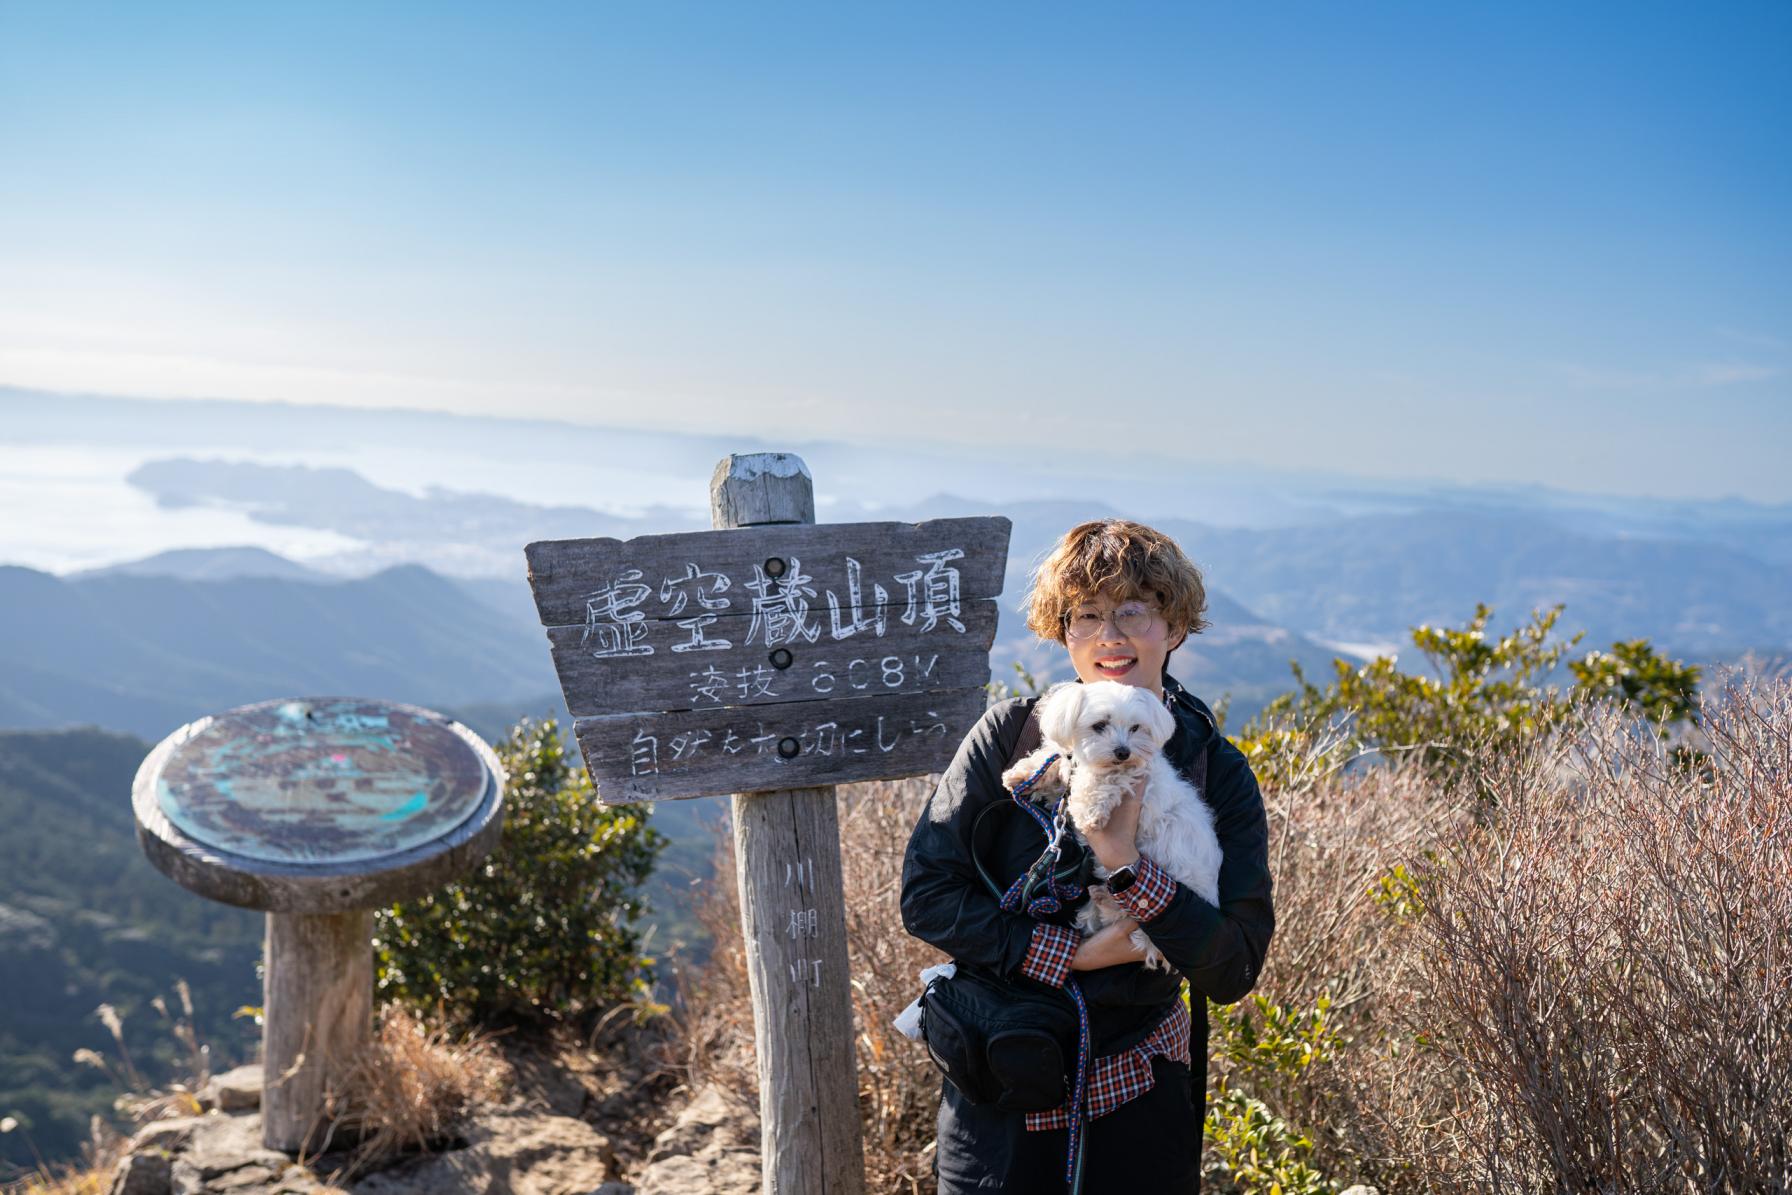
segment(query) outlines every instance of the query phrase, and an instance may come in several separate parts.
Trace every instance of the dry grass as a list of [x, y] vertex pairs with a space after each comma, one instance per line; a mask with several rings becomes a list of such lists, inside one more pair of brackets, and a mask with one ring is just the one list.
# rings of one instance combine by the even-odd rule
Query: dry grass
[[[390, 1003], [378, 1009], [373, 1039], [339, 1084], [325, 1094], [328, 1128], [318, 1148], [296, 1159], [328, 1183], [343, 1184], [412, 1153], [455, 1147], [467, 1120], [484, 1106], [518, 1099], [543, 1104], [589, 1105], [592, 1122], [631, 1158], [644, 1155], [654, 1135], [665, 1127], [665, 1099], [670, 1086], [662, 1028], [630, 1024], [620, 1007], [585, 1030], [569, 1025], [509, 1038], [482, 1032], [467, 1037], [424, 1019], [401, 1004]], [[128, 1141], [95, 1117], [92, 1136], [79, 1161], [60, 1167], [41, 1166], [35, 1175], [0, 1188], [7, 1195], [105, 1195]], [[180, 1082], [167, 1091], [138, 1092], [119, 1100], [139, 1126], [157, 1119], [200, 1112], [191, 1084]]]
[[336, 1183], [385, 1164], [406, 1152], [439, 1149], [452, 1142], [467, 1116], [501, 1094], [508, 1071], [489, 1033], [462, 1036], [431, 1026], [399, 1003], [381, 1007], [371, 1044], [351, 1065], [340, 1085], [325, 1093], [325, 1113], [331, 1125], [323, 1149], [346, 1137], [354, 1142], [345, 1162], [330, 1177]]
[[[184, 978], [177, 978], [174, 986], [181, 1014], [174, 1014], [160, 993], [149, 1001], [185, 1054], [185, 1075], [159, 1088], [151, 1086], [135, 1065], [125, 1041], [122, 1018], [110, 1003], [101, 1003], [94, 1012], [113, 1039], [118, 1058], [116, 1063], [89, 1047], [75, 1050], [72, 1061], [104, 1072], [122, 1092], [114, 1105], [135, 1128], [159, 1119], [194, 1115], [203, 1111], [197, 1094], [211, 1077], [210, 1048], [198, 1040], [191, 990]], [[82, 1144], [79, 1158], [63, 1165], [48, 1165], [39, 1157], [36, 1172], [14, 1182], [0, 1185], [6, 1195], [85, 1195], [110, 1191], [113, 1171], [128, 1151], [128, 1139], [97, 1115], [90, 1118], [88, 1139]], [[0, 1122], [0, 1132], [15, 1131], [10, 1118]]]
[[[322, 1148], [353, 1141], [329, 1179], [342, 1182], [386, 1163], [408, 1151], [438, 1148], [452, 1141], [465, 1116], [500, 1094], [510, 1072], [487, 1034], [464, 1039], [431, 1027], [400, 1005], [388, 1004], [379, 1011], [373, 1039], [365, 1052], [352, 1065], [339, 1089], [325, 1093], [330, 1128]], [[122, 1035], [108, 1007], [100, 1017], [120, 1043], [121, 1063], [114, 1077], [139, 1085], [119, 1098], [118, 1105], [138, 1128], [166, 1117], [193, 1115], [202, 1111], [196, 1094], [208, 1076], [208, 1054], [192, 1033], [190, 996], [179, 984], [186, 1020], [171, 1018], [159, 997], [152, 1002], [173, 1025], [174, 1037], [188, 1048], [193, 1075], [164, 1089], [147, 1089], [123, 1052]], [[61, 1167], [40, 1166], [37, 1173], [0, 1189], [8, 1195], [102, 1195], [110, 1189], [114, 1170], [127, 1152], [128, 1140], [95, 1116], [80, 1160]], [[114, 1072], [110, 1063], [80, 1060]], [[300, 1156], [300, 1164], [314, 1164], [319, 1159]]]
[[677, 1024], [678, 1046], [676, 1053], [691, 1089], [712, 1085], [757, 1111], [757, 1079], [750, 995], [744, 941], [742, 937], [732, 841], [725, 822], [718, 835], [711, 874], [693, 909], [713, 945], [706, 964], [696, 969], [678, 969], [675, 958], [670, 980], [675, 989], [673, 1016]]
[[52, 1166], [39, 1161], [36, 1172], [13, 1182], [0, 1184], [0, 1191], [8, 1195], [107, 1195], [112, 1185], [113, 1171], [126, 1152], [127, 1140], [96, 1116], [90, 1119], [90, 1138], [82, 1144], [80, 1158], [67, 1164]]
[[911, 831], [936, 783], [933, 777], [847, 786], [842, 789], [841, 832], [861, 1111], [865, 1142], [868, 1192], [909, 1193], [933, 1189], [931, 1162], [941, 1081], [924, 1050], [898, 1032], [891, 1022], [919, 993], [918, 973], [945, 956], [902, 930], [899, 912], [901, 863]]
[[[932, 1190], [930, 1160], [940, 1080], [924, 1052], [894, 1030], [890, 1020], [918, 994], [917, 972], [942, 956], [902, 930], [898, 910], [901, 861], [910, 831], [935, 783], [929, 778], [850, 785], [839, 788], [845, 907], [868, 1191], [893, 1194]], [[753, 1049], [754, 1033], [730, 837], [723, 835], [718, 845], [715, 876], [698, 906], [698, 914], [716, 946], [704, 969], [680, 976], [680, 1023], [688, 1081], [694, 1086], [713, 1083], [742, 1103], [757, 1108], [757, 1078]]]

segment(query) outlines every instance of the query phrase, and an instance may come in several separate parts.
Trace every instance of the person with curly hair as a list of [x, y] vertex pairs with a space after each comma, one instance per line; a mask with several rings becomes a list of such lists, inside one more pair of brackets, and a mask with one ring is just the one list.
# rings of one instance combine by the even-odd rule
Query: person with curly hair
[[[1103, 827], [1085, 833], [1086, 849], [1109, 873], [1107, 885], [1127, 917], [1085, 937], [1073, 925], [1078, 899], [1040, 919], [1004, 909], [978, 866], [1009, 883], [1037, 860], [1046, 846], [1043, 830], [1029, 816], [1002, 817], [992, 840], [973, 841], [979, 816], [994, 803], [1011, 801], [1001, 773], [1024, 750], [1036, 697], [1015, 698], [992, 706], [968, 734], [914, 828], [902, 867], [901, 911], [906, 931], [950, 955], [956, 964], [1012, 991], [1062, 989], [1074, 974], [1087, 1007], [1090, 1041], [1082, 1165], [1084, 1195], [1146, 1190], [1158, 1195], [1198, 1191], [1206, 1073], [1207, 999], [1226, 1004], [1246, 996], [1258, 979], [1274, 928], [1266, 817], [1258, 783], [1244, 756], [1220, 734], [1210, 708], [1169, 674], [1170, 654], [1205, 627], [1206, 589], [1199, 571], [1172, 538], [1138, 522], [1104, 518], [1070, 528], [1037, 570], [1028, 603], [1028, 628], [1065, 648], [1078, 682], [1114, 681], [1147, 689], [1171, 711], [1177, 724], [1164, 753], [1210, 805], [1223, 854], [1217, 906], [1182, 885], [1138, 850], [1139, 794], [1135, 789]], [[940, 1194], [1063, 1190], [1072, 1108], [1018, 1111], [973, 1099], [943, 1079], [934, 1162]], [[1141, 927], [1172, 970], [1147, 970], [1130, 934]]]

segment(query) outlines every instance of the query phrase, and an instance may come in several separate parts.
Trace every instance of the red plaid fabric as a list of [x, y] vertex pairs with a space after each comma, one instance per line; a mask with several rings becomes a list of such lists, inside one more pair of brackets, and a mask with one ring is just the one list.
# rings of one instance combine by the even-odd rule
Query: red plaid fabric
[[1177, 883], [1170, 873], [1142, 854], [1134, 865], [1135, 880], [1124, 891], [1113, 894], [1113, 900], [1135, 920], [1142, 924], [1152, 921], [1167, 908], [1176, 892]]
[[[1187, 1006], [1179, 999], [1150, 1035], [1127, 1050], [1093, 1059], [1090, 1064], [1087, 1097], [1088, 1118], [1092, 1121], [1153, 1088], [1155, 1080], [1150, 1060], [1158, 1055], [1191, 1066], [1191, 1017]], [[1081, 936], [1077, 931], [1043, 923], [1035, 925], [1029, 949], [1020, 967], [1022, 974], [1056, 987], [1063, 986]], [[1113, 899], [1135, 920], [1144, 924], [1158, 917], [1168, 906], [1178, 887], [1172, 875], [1143, 854], [1134, 865], [1135, 881]], [[1025, 1114], [1028, 1131], [1046, 1131], [1069, 1128], [1069, 1101], [1062, 1107], [1045, 1112]]]
[[1082, 936], [1074, 929], [1039, 922], [1034, 927], [1028, 951], [1019, 968], [1023, 975], [1054, 987], [1063, 987], [1070, 972], [1072, 959]]
[[[1191, 1016], [1182, 1000], [1177, 1000], [1169, 1013], [1145, 1040], [1126, 1050], [1091, 1060], [1087, 1104], [1089, 1120], [1094, 1120], [1151, 1089], [1155, 1081], [1151, 1061], [1154, 1056], [1163, 1056], [1185, 1064], [1191, 1064]], [[1026, 1114], [1026, 1130], [1047, 1131], [1069, 1128], [1069, 1104], [1046, 1112]]]

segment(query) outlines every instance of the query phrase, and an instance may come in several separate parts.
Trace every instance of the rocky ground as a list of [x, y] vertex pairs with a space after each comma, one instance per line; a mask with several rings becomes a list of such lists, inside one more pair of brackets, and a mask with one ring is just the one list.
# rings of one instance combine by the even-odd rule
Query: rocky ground
[[[405, 1156], [379, 1169], [352, 1177], [341, 1176], [348, 1156], [327, 1154], [304, 1162], [261, 1145], [260, 1068], [244, 1067], [212, 1081], [202, 1097], [211, 1106], [204, 1115], [155, 1122], [138, 1131], [114, 1172], [111, 1195], [758, 1195], [761, 1185], [758, 1112], [729, 1098], [718, 1088], [672, 1090], [669, 1102], [680, 1110], [650, 1138], [638, 1138], [643, 1126], [664, 1112], [627, 1119], [613, 1096], [590, 1101], [592, 1074], [557, 1073], [539, 1056], [533, 1078], [524, 1077], [512, 1098], [473, 1114], [449, 1149]], [[635, 1111], [646, 1110], [653, 1100], [635, 1088]], [[1374, 1187], [1350, 1186], [1342, 1195], [1377, 1195]], [[599, 1130], [592, 1117], [611, 1124], [616, 1137]], [[639, 1153], [617, 1148], [640, 1139]]]
[[538, 1040], [504, 1047], [512, 1079], [502, 1100], [478, 1109], [460, 1125], [459, 1135], [438, 1152], [409, 1154], [359, 1174], [348, 1174], [346, 1152], [302, 1160], [262, 1146], [259, 1107], [262, 1076], [259, 1067], [245, 1067], [213, 1079], [202, 1093], [203, 1115], [154, 1122], [139, 1129], [114, 1173], [111, 1195], [459, 1195], [752, 1195], [760, 1190], [759, 1126], [756, 1110], [732, 1101], [715, 1087], [692, 1093], [621, 1039], [610, 1049], [593, 1052], [581, 1044]]

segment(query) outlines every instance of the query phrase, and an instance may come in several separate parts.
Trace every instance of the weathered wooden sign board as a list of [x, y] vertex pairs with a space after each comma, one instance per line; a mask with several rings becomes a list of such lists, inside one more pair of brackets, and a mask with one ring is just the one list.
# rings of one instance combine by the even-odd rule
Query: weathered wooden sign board
[[862, 1195], [864, 1183], [835, 783], [941, 772], [986, 707], [988, 664], [1011, 527], [1001, 516], [923, 522], [814, 525], [813, 481], [800, 457], [780, 452], [725, 457], [710, 481], [713, 532], [540, 542], [526, 546], [530, 581], [585, 762], [601, 801], [615, 803], [732, 794], [735, 859], [755, 1031], [766, 1195]]
[[942, 771], [986, 705], [986, 683], [1011, 526], [1005, 517], [978, 517], [903, 523], [769, 525], [620, 540], [604, 538], [536, 542], [526, 547], [531, 585], [585, 762], [602, 801], [618, 803], [793, 788]]

